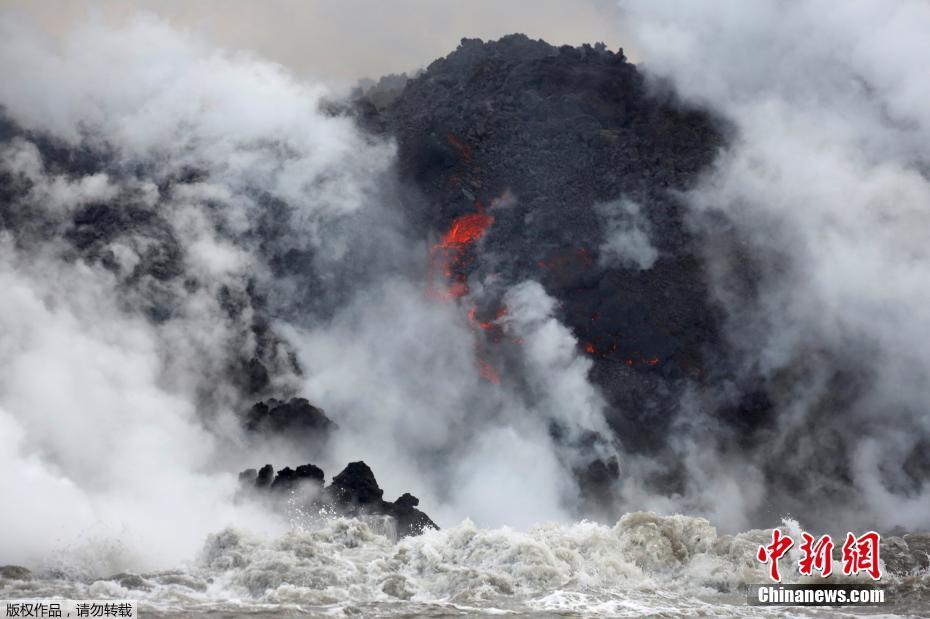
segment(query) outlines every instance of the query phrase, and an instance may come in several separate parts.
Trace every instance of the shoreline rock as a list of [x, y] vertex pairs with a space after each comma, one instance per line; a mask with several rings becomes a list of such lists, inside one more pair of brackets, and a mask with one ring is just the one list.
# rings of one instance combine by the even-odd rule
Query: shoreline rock
[[383, 493], [370, 467], [363, 461], [351, 462], [325, 486], [325, 472], [311, 463], [292, 468], [285, 467], [275, 473], [273, 466], [268, 463], [259, 469], [248, 469], [239, 473], [239, 482], [246, 496], [294, 496], [313, 512], [327, 512], [352, 517], [365, 515], [374, 516], [389, 516], [394, 520], [398, 537], [418, 535], [426, 530], [439, 528], [427, 514], [417, 508], [420, 499], [409, 493], [404, 493], [394, 502], [383, 500]]

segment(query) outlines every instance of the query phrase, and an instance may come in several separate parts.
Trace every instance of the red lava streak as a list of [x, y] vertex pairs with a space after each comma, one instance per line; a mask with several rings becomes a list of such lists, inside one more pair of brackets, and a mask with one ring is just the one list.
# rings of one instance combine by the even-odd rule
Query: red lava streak
[[[463, 215], [455, 219], [446, 233], [429, 251], [428, 274], [429, 281], [427, 292], [430, 296], [442, 300], [450, 300], [466, 296], [469, 292], [466, 268], [472, 257], [470, 250], [475, 242], [482, 237], [494, 221], [493, 217], [485, 212], [481, 202], [475, 202], [476, 212]], [[476, 317], [477, 309], [473, 307], [468, 314], [469, 323], [477, 329], [499, 331], [496, 321], [506, 314], [506, 308], [500, 308], [492, 321], [480, 322]], [[494, 384], [500, 384], [500, 377], [496, 369], [478, 355], [476, 360], [480, 377]], [[445, 285], [437, 289], [435, 280], [444, 279]], [[450, 136], [450, 142], [457, 146], [454, 136]], [[463, 158], [471, 153], [463, 150]]]
[[[440, 298], [458, 298], [466, 295], [469, 291], [464, 270], [470, 259], [468, 251], [475, 241], [481, 238], [494, 221], [493, 216], [485, 213], [481, 202], [476, 202], [476, 212], [460, 216], [453, 221], [447, 233], [435, 244], [430, 248], [429, 259], [430, 295]], [[439, 292], [432, 287], [432, 281], [436, 276], [440, 272], [447, 282], [447, 289]]]
[[449, 247], [457, 245], [466, 245], [471, 243], [481, 237], [493, 221], [493, 217], [483, 212], [481, 205], [478, 203], [478, 212], [461, 216], [454, 221], [450, 229], [444, 237], [440, 244], [445, 247]]
[[469, 310], [468, 317], [471, 324], [483, 330], [489, 330], [499, 328], [498, 321], [503, 317], [507, 315], [507, 306], [501, 306], [496, 312], [493, 320], [485, 321], [480, 321], [476, 318], [477, 308], [473, 307]]

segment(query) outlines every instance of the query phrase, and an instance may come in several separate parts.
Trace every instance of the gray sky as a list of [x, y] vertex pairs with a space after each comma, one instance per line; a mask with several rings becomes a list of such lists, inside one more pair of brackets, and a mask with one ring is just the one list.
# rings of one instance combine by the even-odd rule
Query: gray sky
[[173, 25], [200, 33], [210, 41], [227, 48], [255, 50], [261, 56], [289, 67], [298, 75], [323, 78], [329, 81], [348, 81], [418, 68], [454, 49], [462, 37], [496, 38], [516, 31], [557, 44], [604, 41], [612, 48], [620, 47], [619, 10], [611, 0], [205, 0], [0, 0], [1, 7], [28, 13], [54, 35], [61, 35], [70, 25], [94, 12], [105, 20], [121, 21], [139, 10], [155, 13], [169, 20]]

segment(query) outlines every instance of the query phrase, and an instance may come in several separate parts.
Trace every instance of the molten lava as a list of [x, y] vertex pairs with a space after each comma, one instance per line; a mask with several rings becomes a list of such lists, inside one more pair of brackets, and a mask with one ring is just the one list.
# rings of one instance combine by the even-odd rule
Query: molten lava
[[[463, 215], [455, 219], [446, 234], [429, 250], [427, 294], [435, 298], [446, 301], [463, 297], [470, 293], [467, 281], [467, 267], [473, 256], [473, 244], [482, 237], [494, 221], [494, 217], [486, 213], [481, 202], [475, 201], [476, 212]], [[474, 327], [488, 332], [492, 341], [498, 341], [502, 332], [497, 321], [506, 314], [506, 307], [500, 307], [492, 321], [479, 321], [476, 317], [478, 308], [472, 307], [468, 313], [469, 323]], [[476, 352], [476, 359], [479, 376], [494, 384], [500, 384], [500, 377], [496, 370]], [[444, 285], [440, 288], [436, 288], [436, 280], [444, 280]], [[457, 145], [453, 138], [450, 133], [450, 143]], [[470, 151], [463, 151], [463, 156], [470, 155]]]
[[[460, 216], [453, 221], [447, 233], [429, 251], [429, 269], [430, 287], [428, 291], [431, 296], [442, 299], [460, 298], [468, 294], [467, 275], [465, 269], [472, 258], [471, 252], [474, 242], [481, 238], [494, 221], [494, 217], [484, 212], [484, 208], [480, 201], [475, 204], [476, 212]], [[438, 273], [448, 282], [445, 290], [436, 290], [432, 285]]]
[[497, 310], [493, 319], [488, 321], [481, 321], [477, 319], [477, 307], [472, 307], [468, 313], [469, 322], [476, 327], [486, 331], [489, 330], [499, 329], [500, 326], [498, 321], [505, 316], [506, 316], [508, 311], [506, 306], [501, 306]]
[[443, 246], [448, 247], [469, 244], [481, 237], [493, 221], [493, 217], [483, 212], [482, 206], [478, 203], [478, 212], [461, 216], [454, 221], [452, 226], [443, 239], [441, 243]]

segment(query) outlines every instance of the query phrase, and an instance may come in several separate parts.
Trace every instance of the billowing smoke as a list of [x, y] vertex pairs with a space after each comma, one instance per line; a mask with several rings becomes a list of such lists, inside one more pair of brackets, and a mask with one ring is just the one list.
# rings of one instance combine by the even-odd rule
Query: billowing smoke
[[729, 144], [699, 187], [685, 196], [693, 207], [695, 225], [704, 232], [717, 295], [728, 315], [728, 333], [737, 354], [735, 383], [759, 383], [771, 399], [775, 414], [759, 423], [758, 448], [743, 454], [737, 440], [725, 437], [710, 448], [717, 426], [695, 424], [679, 442], [686, 466], [703, 487], [690, 491], [695, 503], [720, 504], [725, 496], [738, 496], [730, 521], [739, 526], [743, 518], [776, 518], [775, 509], [804, 513], [816, 526], [930, 527], [927, 449], [930, 444], [930, 353], [925, 345], [930, 329], [927, 285], [930, 280], [930, 167], [925, 146], [930, 135], [929, 83], [926, 60], [930, 55], [930, 5], [922, 1], [833, 3], [822, 1], [685, 3], [623, 1], [626, 27], [641, 67], [661, 85], [670, 82], [681, 96], [717, 112], [731, 124]]
[[[126, 30], [113, 30], [90, 22], [60, 41], [47, 40], [26, 24], [7, 18], [0, 23], [4, 114], [22, 132], [4, 147], [3, 327], [0, 401], [6, 446], [2, 492], [13, 509], [4, 511], [2, 545], [12, 561], [33, 562], [51, 547], [83, 543], [89, 538], [120, 538], [129, 547], [153, 549], [144, 559], [172, 563], [188, 556], [207, 532], [238, 518], [272, 523], [270, 516], [248, 518], [249, 508], [232, 508], [235, 472], [249, 453], [234, 415], [248, 404], [236, 381], [240, 359], [255, 361], [265, 374], [253, 390], [286, 393], [298, 387], [292, 355], [256, 316], [263, 295], [270, 295], [270, 254], [308, 256], [308, 279], [328, 277], [344, 257], [348, 234], [339, 233], [340, 223], [365, 208], [391, 159], [391, 145], [369, 142], [347, 121], [320, 112], [323, 91], [294, 82], [279, 67], [210, 49], [150, 18], [139, 18]], [[262, 246], [261, 226], [282, 225], [273, 251]], [[295, 299], [299, 292], [286, 274], [274, 281]]]
[[[571, 330], [559, 321], [561, 295], [514, 268], [502, 277], [492, 251], [481, 255], [487, 229], [516, 230], [518, 194], [485, 206], [466, 188], [455, 188], [475, 209], [439, 242], [446, 262], [437, 263], [422, 223], [406, 220], [433, 207], [398, 178], [395, 144], [360, 129], [339, 94], [294, 79], [282, 68], [245, 54], [217, 50], [148, 16], [119, 29], [89, 21], [55, 41], [13, 17], [0, 19], [0, 287], [0, 431], [5, 439], [0, 497], [17, 508], [0, 515], [0, 542], [9, 562], [36, 563], [60, 548], [119, 539], [100, 571], [174, 563], [190, 557], [208, 533], [230, 524], [272, 528], [286, 526], [271, 514], [234, 501], [236, 471], [269, 462], [278, 467], [314, 461], [332, 475], [348, 461], [366, 459], [391, 498], [409, 489], [442, 526], [470, 517], [480, 525], [525, 525], [578, 517], [588, 482], [607, 500], [619, 468], [623, 485], [615, 508], [701, 513], [727, 529], [774, 523], [788, 513], [801, 513], [810, 527], [928, 527], [930, 356], [922, 345], [930, 331], [925, 284], [930, 277], [927, 83], [921, 61], [930, 51], [922, 35], [930, 10], [921, 3], [834, 5], [774, 1], [748, 5], [713, 1], [693, 9], [666, 2], [625, 2], [626, 27], [657, 93], [673, 91], [724, 119], [727, 145], [698, 186], [684, 195], [725, 320], [729, 357], [700, 380], [675, 375], [651, 357], [607, 377], [615, 390], [682, 389], [678, 411], [663, 411], [661, 446], [621, 457], [605, 418], [605, 396], [588, 377], [600, 357], [585, 356]], [[645, 280], [673, 259], [645, 200], [606, 196], [590, 217], [600, 266], [627, 270]], [[243, 413], [258, 399], [305, 396], [339, 424], [324, 451], [266, 441], [243, 430]], [[444, 138], [467, 162], [468, 146], [450, 133]], [[476, 254], [488, 259], [481, 269], [468, 270]]]
[[[574, 337], [553, 316], [554, 303], [537, 283], [527, 282], [507, 292], [508, 314], [495, 320], [501, 333], [521, 341], [509, 359], [481, 360], [465, 302], [437, 300], [426, 294], [426, 239], [409, 238], [398, 203], [416, 199], [394, 179], [394, 145], [362, 133], [327, 90], [295, 81], [281, 68], [244, 54], [215, 50], [144, 15], [120, 30], [89, 21], [54, 42], [18, 19], [0, 19], [0, 74], [5, 145], [0, 161], [3, 184], [0, 323], [0, 426], [6, 442], [0, 461], [5, 509], [0, 521], [0, 541], [7, 561], [35, 564], [55, 549], [118, 539], [122, 548], [99, 571], [173, 564], [191, 556], [207, 533], [232, 523], [258, 527], [282, 526], [270, 515], [233, 502], [236, 471], [269, 461], [278, 467], [306, 462], [307, 452], [263, 443], [242, 432], [241, 413], [260, 397], [302, 395], [324, 408], [339, 426], [326, 452], [313, 455], [331, 476], [349, 460], [368, 460], [390, 495], [413, 490], [442, 525], [470, 516], [480, 523], [521, 525], [573, 516], [578, 493], [572, 472], [613, 451], [607, 440], [590, 438], [604, 432], [601, 397], [586, 379], [590, 363], [578, 356]], [[498, 385], [482, 377], [482, 362], [523, 366], [524, 380]]]

